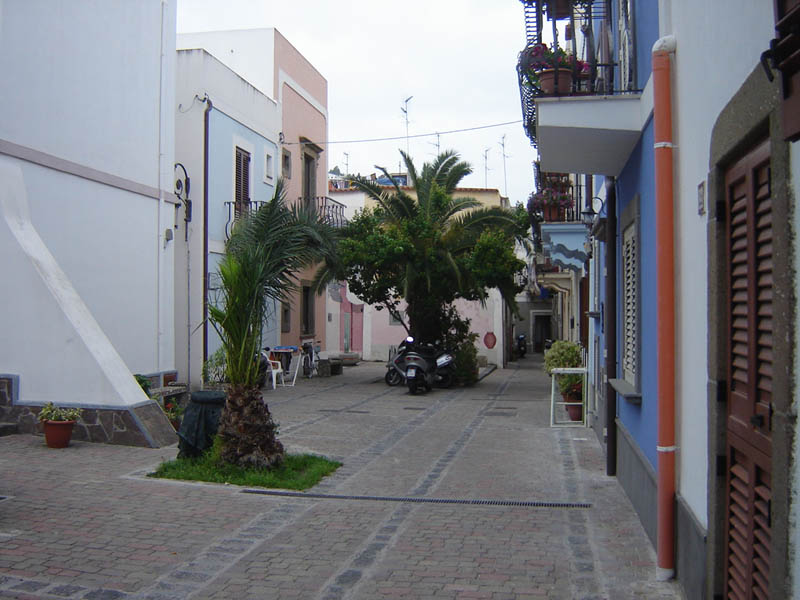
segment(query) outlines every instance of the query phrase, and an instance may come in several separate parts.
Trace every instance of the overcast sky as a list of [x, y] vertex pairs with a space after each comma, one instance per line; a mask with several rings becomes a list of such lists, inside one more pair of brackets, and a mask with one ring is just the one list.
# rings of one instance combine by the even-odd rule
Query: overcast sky
[[[386, 0], [294, 0], [178, 0], [178, 32], [275, 27], [327, 78], [329, 142], [401, 136], [395, 141], [360, 143], [330, 143], [327, 147], [328, 169], [338, 166], [344, 173], [346, 160], [351, 173], [371, 174], [376, 163], [396, 172], [401, 159], [398, 150], [406, 148], [406, 126], [402, 108], [408, 96], [409, 134], [413, 136], [515, 121], [510, 125], [439, 136], [441, 149], [454, 149], [473, 167], [474, 173], [463, 180], [462, 186], [497, 188], [514, 203], [524, 202], [533, 187], [532, 164], [536, 154], [522, 130], [519, 92], [515, 68], [517, 55], [525, 43], [523, 4], [514, 0], [405, 0], [401, 2]], [[410, 153], [417, 167], [435, 158], [437, 136], [410, 138]], [[505, 180], [501, 142], [505, 134]], [[484, 157], [488, 148], [488, 177]]]

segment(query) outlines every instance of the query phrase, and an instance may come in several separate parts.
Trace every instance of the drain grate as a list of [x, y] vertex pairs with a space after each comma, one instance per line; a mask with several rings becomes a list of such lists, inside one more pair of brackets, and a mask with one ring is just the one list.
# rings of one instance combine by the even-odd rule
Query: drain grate
[[348, 413], [363, 414], [370, 414], [370, 411], [364, 410], [347, 410], [344, 412]]
[[392, 502], [438, 504], [479, 505], [502, 506], [513, 506], [537, 508], [556, 508], [563, 509], [590, 508], [592, 503], [574, 502], [532, 501], [504, 500], [500, 499], [465, 499], [418, 497], [399, 497], [356, 495], [346, 495], [314, 493], [253, 489], [243, 489], [242, 493], [272, 496], [311, 499], [358, 500]]
[[422, 411], [427, 410], [423, 407], [405, 407], [402, 409], [406, 410], [417, 411]]
[[0, 495], [0, 501], [3, 501], [8, 499], [8, 497]]

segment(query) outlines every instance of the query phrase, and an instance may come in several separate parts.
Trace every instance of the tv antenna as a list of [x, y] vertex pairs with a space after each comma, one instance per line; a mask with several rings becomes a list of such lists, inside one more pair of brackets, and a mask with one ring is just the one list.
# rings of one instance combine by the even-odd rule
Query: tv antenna
[[507, 186], [506, 158], [511, 157], [505, 153], [505, 140], [506, 136], [504, 133], [499, 143], [500, 147], [501, 145], [503, 162], [504, 184], [504, 195], [508, 197]]
[[484, 151], [485, 174], [485, 183], [484, 187], [488, 189], [488, 170], [489, 172], [488, 163], [488, 154], [490, 150], [490, 148], [486, 148]]
[[407, 149], [406, 154], [410, 156], [409, 143], [409, 128], [408, 107], [408, 103], [414, 96], [410, 96], [404, 100], [404, 107], [401, 107], [401, 110], [404, 114], [406, 130], [406, 135]]

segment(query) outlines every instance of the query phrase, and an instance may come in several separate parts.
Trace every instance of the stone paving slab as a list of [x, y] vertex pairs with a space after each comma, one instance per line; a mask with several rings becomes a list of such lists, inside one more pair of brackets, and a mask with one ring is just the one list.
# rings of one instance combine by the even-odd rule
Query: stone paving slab
[[[603, 453], [591, 429], [549, 429], [549, 379], [541, 373], [541, 360], [534, 355], [488, 376], [473, 388], [454, 388], [411, 397], [403, 387], [389, 388], [383, 383], [384, 365], [373, 362], [345, 368], [342, 376], [298, 380], [297, 386], [265, 391], [265, 398], [280, 425], [280, 439], [292, 451], [310, 451], [344, 460], [344, 466], [312, 490], [320, 497], [282, 497], [244, 493], [234, 486], [160, 481], [144, 477], [155, 465], [176, 455], [176, 449], [133, 448], [77, 442], [65, 450], [46, 449], [40, 436], [19, 435], [0, 438], [0, 510], [0, 598], [144, 599], [221, 598], [353, 599], [392, 598], [578, 598], [586, 600], [628, 598], [681, 599], [675, 582], [655, 582], [655, 554], [616, 479], [605, 477]], [[446, 504], [439, 500], [466, 501], [475, 499], [562, 502], [559, 506], [530, 506]], [[403, 497], [426, 499], [425, 504], [399, 501]]]

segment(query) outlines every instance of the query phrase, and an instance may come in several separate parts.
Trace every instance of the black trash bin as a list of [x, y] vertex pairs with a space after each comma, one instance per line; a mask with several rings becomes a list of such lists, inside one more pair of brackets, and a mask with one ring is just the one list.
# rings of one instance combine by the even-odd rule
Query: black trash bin
[[190, 402], [184, 413], [179, 432], [179, 458], [187, 458], [199, 456], [206, 450], [211, 447], [218, 429], [220, 416], [225, 403], [225, 391], [197, 391], [191, 393]]

